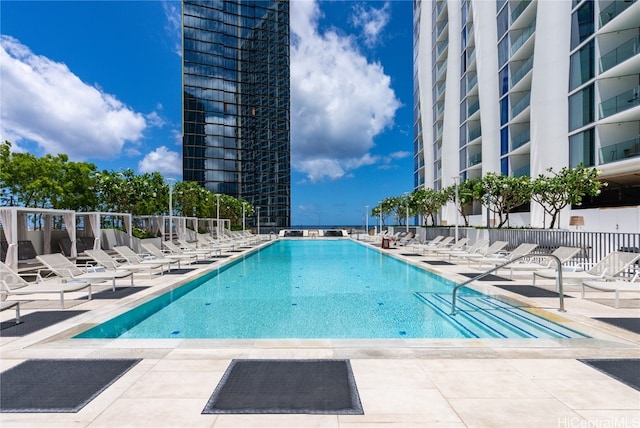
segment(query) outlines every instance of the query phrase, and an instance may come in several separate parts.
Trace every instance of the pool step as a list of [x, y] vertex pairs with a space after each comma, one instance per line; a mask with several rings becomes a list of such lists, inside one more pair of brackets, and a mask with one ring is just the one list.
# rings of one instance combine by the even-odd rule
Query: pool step
[[451, 294], [416, 292], [415, 295], [422, 301], [449, 321], [468, 333], [470, 337], [487, 338], [499, 338], [516, 337], [529, 338], [562, 337], [566, 338], [575, 337], [585, 337], [576, 332], [519, 308], [485, 295], [458, 295], [457, 305], [457, 315], [451, 316]]

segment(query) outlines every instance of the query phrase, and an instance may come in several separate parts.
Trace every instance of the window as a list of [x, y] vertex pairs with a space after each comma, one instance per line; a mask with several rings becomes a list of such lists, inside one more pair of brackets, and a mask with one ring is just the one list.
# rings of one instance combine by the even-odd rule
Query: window
[[594, 98], [593, 83], [577, 93], [569, 97], [569, 131], [572, 131], [594, 121]]
[[585, 83], [594, 77], [594, 41], [592, 40], [571, 56], [570, 61], [570, 85], [569, 89], [570, 91]]
[[506, 155], [509, 151], [509, 139], [508, 126], [504, 126], [500, 131], [500, 151], [501, 155]]
[[587, 1], [572, 14], [571, 33], [571, 50], [575, 49], [580, 44], [592, 35], [594, 31], [594, 10], [592, 1]]
[[594, 153], [595, 149], [594, 132], [594, 127], [587, 130], [571, 136], [569, 138], [569, 166], [573, 168], [577, 167], [581, 164], [585, 166], [594, 166], [595, 162], [595, 158]]

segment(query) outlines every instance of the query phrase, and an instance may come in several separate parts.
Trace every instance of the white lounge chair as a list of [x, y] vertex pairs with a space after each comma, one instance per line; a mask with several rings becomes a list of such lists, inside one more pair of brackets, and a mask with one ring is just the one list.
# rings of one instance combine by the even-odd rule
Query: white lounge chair
[[180, 268], [183, 261], [187, 262], [190, 264], [195, 261], [197, 261], [198, 255], [176, 254], [165, 253], [155, 245], [151, 243], [147, 244], [143, 243], [141, 245], [143, 249], [144, 249], [152, 255], [161, 260], [163, 259], [174, 260], [178, 261], [178, 268]]
[[16, 313], [15, 314], [15, 319], [16, 325], [20, 323], [20, 301], [10, 301], [6, 300], [7, 294], [4, 292], [0, 291], [0, 311], [7, 310], [11, 308], [15, 308]]
[[498, 254], [501, 250], [509, 244], [505, 241], [495, 241], [494, 243], [485, 248], [478, 249], [475, 253], [459, 255], [451, 255], [455, 257], [466, 259], [469, 265], [474, 261], [493, 256], [494, 254]]
[[425, 245], [420, 248], [422, 254], [425, 254], [439, 249], [443, 249], [447, 248], [450, 244], [450, 243], [454, 241], [455, 237], [447, 237], [432, 245]]
[[638, 281], [640, 273], [636, 273], [630, 281], [620, 280], [605, 281], [603, 280], [587, 280], [582, 282], [582, 287], [581, 298], [584, 298], [585, 294], [586, 288], [594, 289], [599, 291], [610, 292], [615, 292], [615, 308], [619, 309], [619, 294], [622, 292], [631, 292], [640, 293], [640, 281]]
[[204, 259], [210, 257], [218, 251], [218, 250], [199, 249], [191, 250], [184, 249], [180, 247], [171, 241], [167, 240], [162, 242], [162, 245], [168, 249], [172, 254], [177, 255], [187, 255], [200, 257]]
[[129, 263], [134, 264], [161, 264], [166, 267], [168, 272], [172, 271], [171, 270], [171, 264], [178, 263], [180, 262], [177, 260], [172, 260], [164, 258], [157, 258], [155, 257], [145, 258], [140, 255], [136, 254], [132, 249], [127, 246], [115, 246], [113, 249], [121, 256], [126, 259]]
[[486, 247], [490, 244], [488, 239], [480, 239], [466, 249], [442, 249], [436, 252], [440, 254], [444, 256], [448, 255], [450, 261], [452, 257], [456, 257], [468, 254], [474, 254]]
[[453, 251], [462, 250], [467, 244], [469, 240], [468, 238], [461, 238], [455, 243], [450, 245], [438, 246], [435, 248], [428, 250], [431, 253], [436, 253], [436, 254], [448, 251]]
[[[541, 263], [530, 262], [532, 261], [511, 264], [505, 268], [510, 270], [510, 279], [513, 279], [514, 271], [530, 271], [555, 269], [557, 264], [556, 260], [548, 257], [542, 259]], [[554, 250], [551, 254], [558, 258], [562, 264], [566, 263], [580, 252], [580, 248], [570, 247], [563, 247], [561, 246]]]
[[5, 264], [0, 261], [0, 281], [2, 285], [2, 292], [8, 296], [17, 295], [50, 294], [60, 294], [60, 300], [62, 308], [64, 309], [64, 293], [84, 290], [88, 288], [88, 300], [92, 299], [91, 283], [86, 281], [75, 280], [64, 282], [53, 280], [47, 280], [40, 282], [28, 282]]
[[477, 262], [479, 267], [485, 264], [490, 265], [497, 266], [516, 259], [523, 256], [529, 255], [538, 245], [531, 243], [522, 243], [517, 247], [509, 253], [499, 253], [496, 255], [488, 257], [484, 257], [479, 259], [475, 259], [473, 263]]
[[[615, 277], [624, 271], [640, 258], [640, 254], [627, 252], [614, 251], [610, 253], [588, 270], [580, 271], [567, 271], [563, 270], [562, 274], [563, 282], [580, 283], [586, 280], [601, 280]], [[539, 270], [533, 272], [533, 283], [535, 286], [536, 277], [540, 277], [546, 279], [556, 279], [558, 275], [558, 271], [549, 269], [550, 270]]]
[[148, 271], [150, 279], [152, 277], [154, 269], [160, 269], [161, 276], [164, 272], [162, 263], [150, 264], [142, 264], [122, 263], [112, 257], [107, 253], [100, 249], [94, 249], [92, 250], [86, 250], [87, 255], [92, 258], [95, 262], [109, 270], [120, 270], [125, 269], [134, 272]]
[[[423, 248], [432, 248], [434, 247], [445, 238], [443, 235], [439, 235], [437, 236], [431, 240], [423, 243], [417, 243], [412, 245], [413, 249], [417, 251], [422, 251]], [[385, 233], [387, 232], [386, 230]]]
[[37, 259], [52, 273], [65, 280], [84, 280], [92, 282], [100, 282], [110, 280], [112, 281], [112, 290], [115, 291], [116, 285], [116, 279], [120, 279], [130, 277], [132, 286], [134, 285], [133, 276], [133, 272], [126, 270], [112, 270], [108, 271], [104, 269], [86, 266], [84, 270], [60, 253], [56, 253], [37, 256]]

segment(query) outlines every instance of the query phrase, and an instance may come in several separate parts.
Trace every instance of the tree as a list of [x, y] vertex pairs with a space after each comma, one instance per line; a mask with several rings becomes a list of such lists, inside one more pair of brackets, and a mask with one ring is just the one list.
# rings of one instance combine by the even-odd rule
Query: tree
[[489, 172], [483, 177], [481, 187], [483, 194], [483, 202], [490, 211], [498, 215], [499, 221], [498, 227], [502, 227], [509, 219], [509, 214], [514, 208], [531, 201], [531, 185], [529, 176], [513, 177]]
[[[463, 181], [458, 184], [457, 195], [458, 204], [456, 208], [464, 220], [465, 226], [469, 226], [469, 212], [468, 208], [473, 202], [482, 198], [482, 190], [481, 179], [468, 179]], [[452, 185], [444, 189], [448, 201], [455, 203], [456, 199], [456, 186]]]
[[582, 201], [585, 196], [595, 196], [599, 194], [604, 183], [597, 180], [598, 171], [593, 168], [589, 168], [581, 165], [576, 168], [570, 168], [564, 167], [558, 173], [554, 172], [552, 168], [547, 169], [548, 175], [539, 175], [532, 183], [532, 199], [541, 205], [546, 213], [551, 217], [549, 228], [553, 229], [557, 222], [559, 227], [559, 217], [560, 211], [570, 204], [573, 205], [581, 205]]
[[415, 206], [416, 214], [422, 215], [424, 218], [424, 225], [427, 226], [428, 219], [430, 216], [433, 225], [435, 225], [435, 217], [439, 210], [446, 204], [447, 198], [447, 193], [443, 191], [439, 191], [429, 188], [421, 188], [413, 191], [413, 199]]

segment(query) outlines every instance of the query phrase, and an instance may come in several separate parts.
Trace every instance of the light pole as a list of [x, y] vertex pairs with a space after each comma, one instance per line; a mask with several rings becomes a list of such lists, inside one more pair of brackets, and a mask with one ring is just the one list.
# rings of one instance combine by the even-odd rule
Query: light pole
[[169, 240], [171, 241], [173, 238], [173, 218], [172, 214], [173, 210], [172, 201], [172, 194], [173, 182], [177, 179], [173, 178], [168, 178], [166, 179], [169, 185]]
[[368, 211], [369, 205], [365, 206], [366, 215], [365, 226], [365, 236], [367, 236], [369, 232], [368, 231]]
[[257, 235], [260, 235], [260, 208], [258, 205], [257, 210]]
[[379, 212], [379, 232], [381, 235], [382, 231], [382, 201], [380, 201], [379, 204], [380, 209]]
[[244, 233], [245, 227], [245, 206], [246, 204], [243, 200], [242, 205], [242, 229]]
[[219, 216], [220, 200], [221, 194], [216, 193], [215, 195], [217, 199], [216, 221], [216, 239], [219, 240], [220, 240], [220, 233]]
[[457, 177], [453, 177], [455, 188], [454, 208], [455, 216], [455, 241], [457, 244], [459, 235], [458, 232], [458, 219], [459, 221], [458, 212], [458, 203], [459, 195], [458, 191], [459, 183], [458, 185], [459, 180], [459, 176], [455, 176]]
[[409, 194], [407, 191], [405, 194], [406, 212], [406, 232], [409, 232]]

